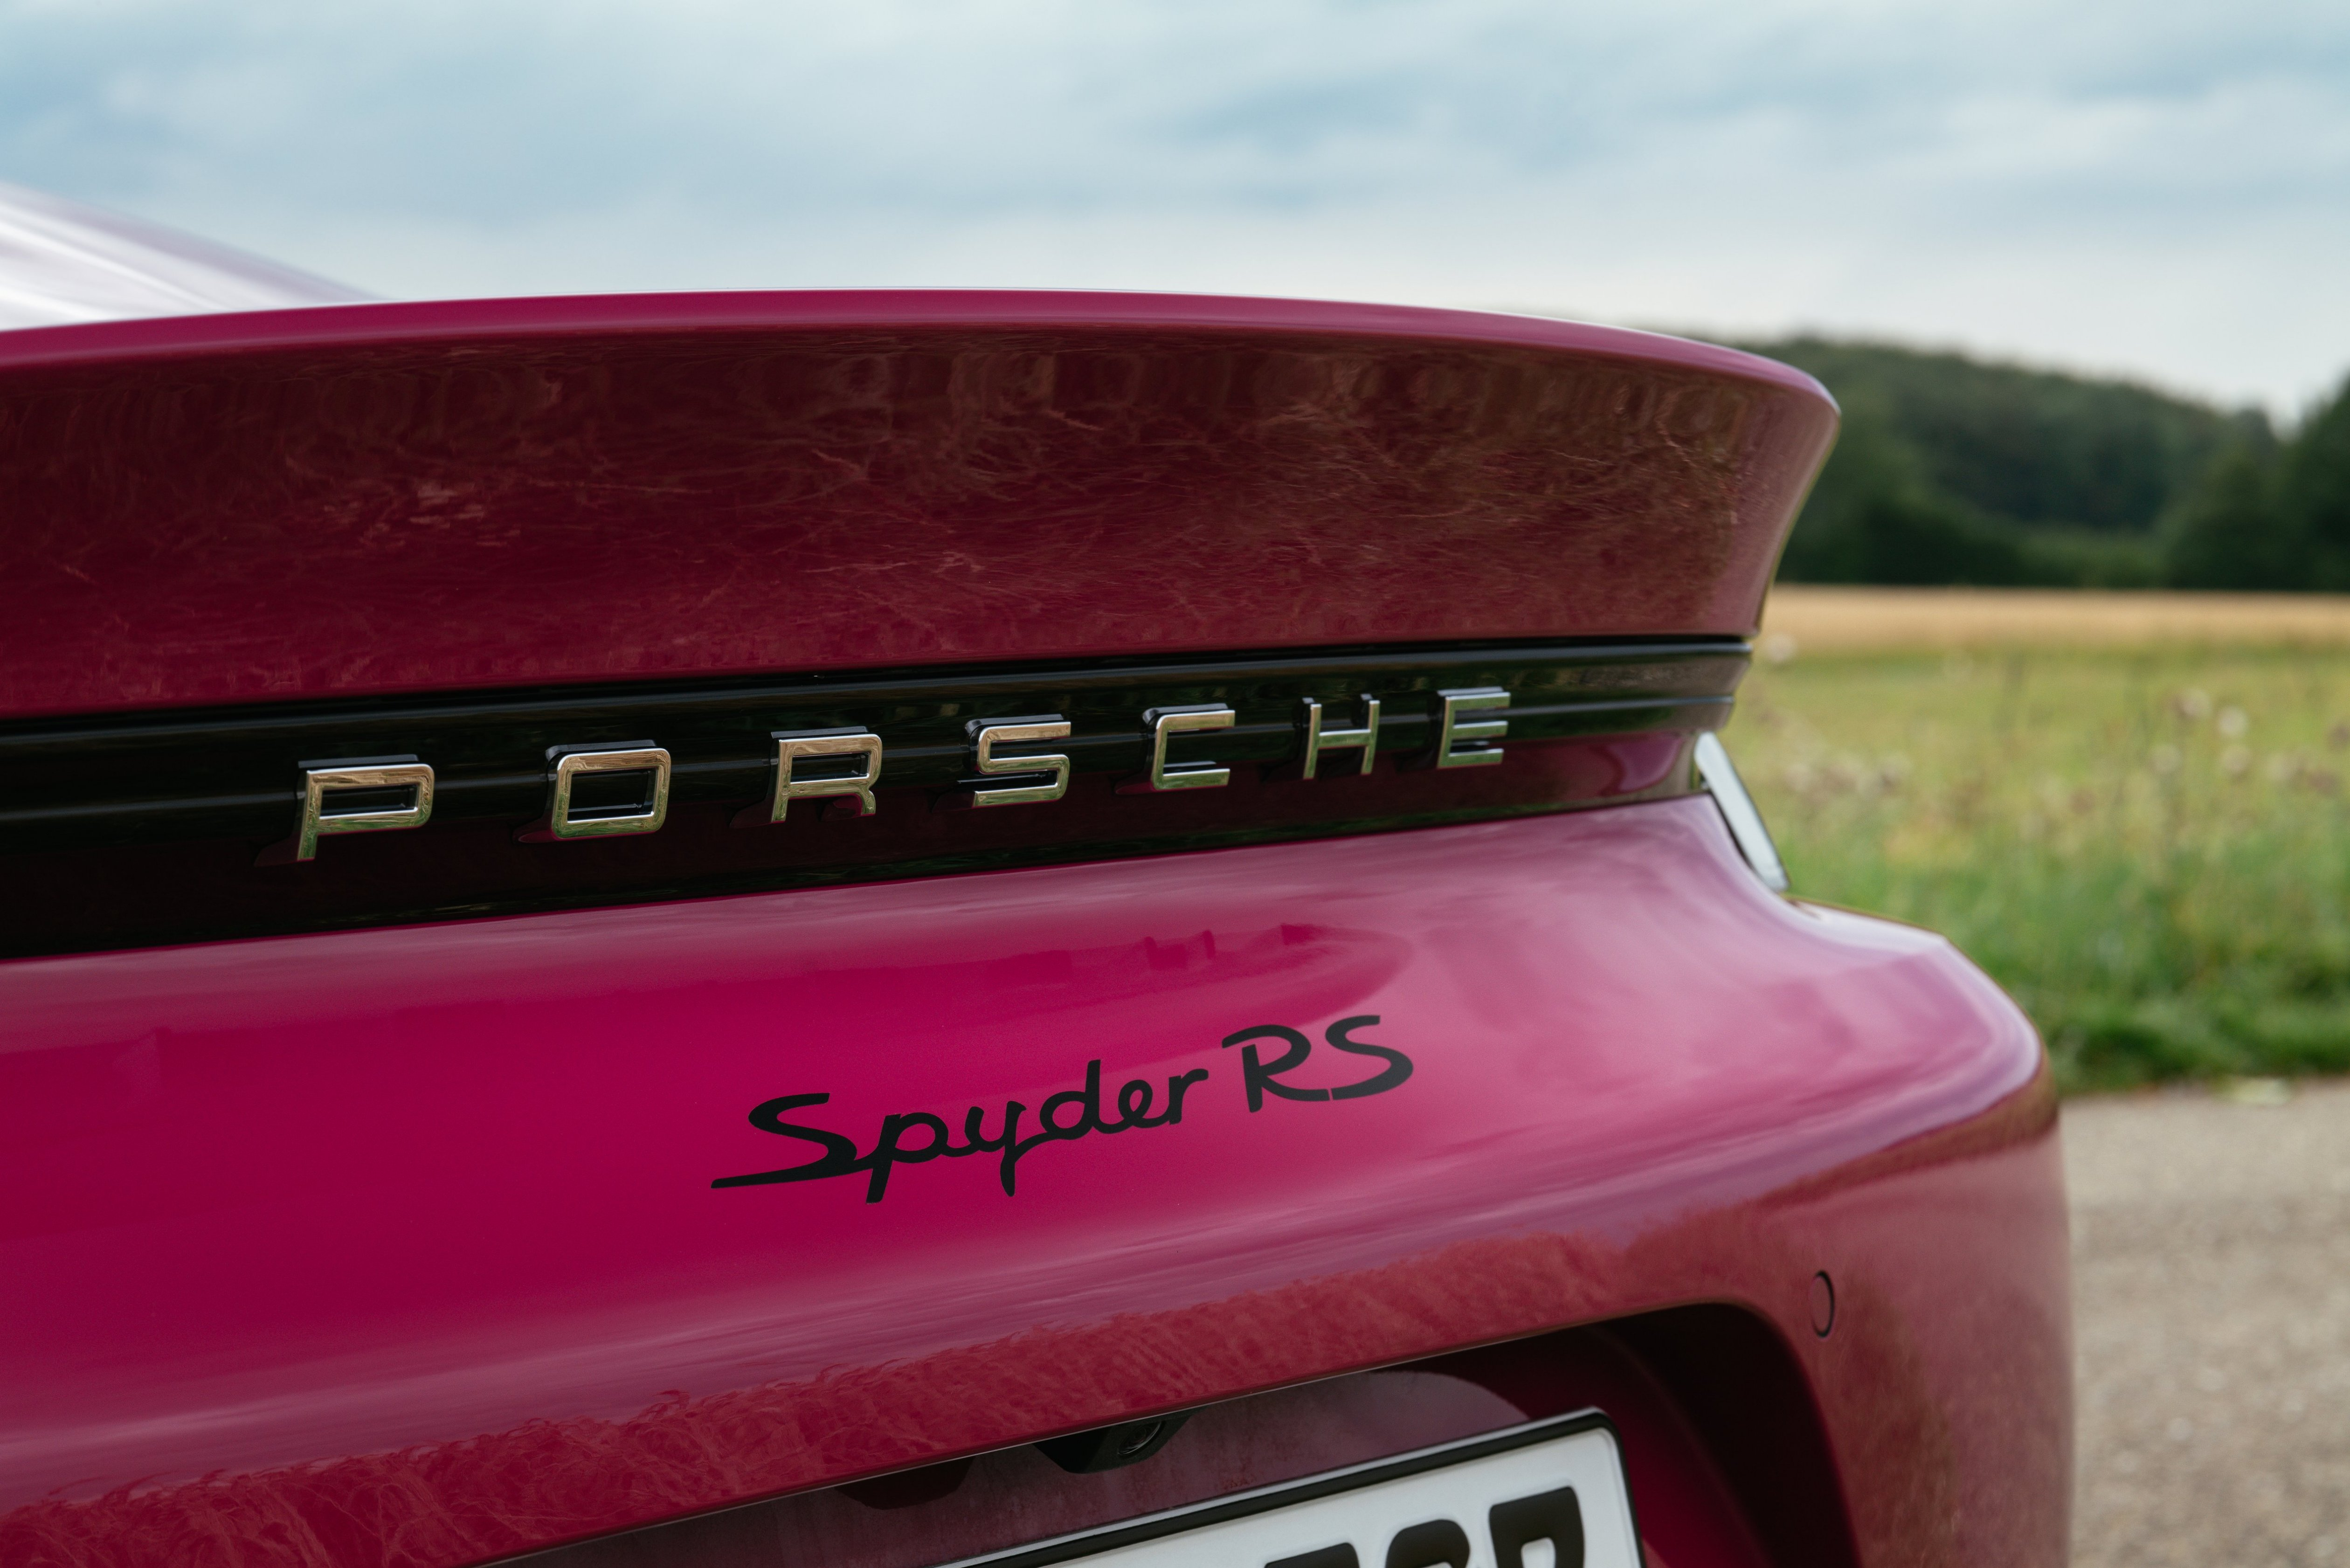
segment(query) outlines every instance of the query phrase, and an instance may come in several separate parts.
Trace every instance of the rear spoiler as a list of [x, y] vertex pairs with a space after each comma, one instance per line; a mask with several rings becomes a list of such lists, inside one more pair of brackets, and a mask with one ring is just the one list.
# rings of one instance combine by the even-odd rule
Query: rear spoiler
[[0, 462], [10, 500], [0, 571], [15, 591], [0, 628], [0, 718], [644, 680], [1355, 646], [1749, 636], [1786, 528], [1834, 435], [1835, 407], [1815, 381], [1775, 362], [1669, 337], [1526, 317], [1289, 301], [1074, 293], [863, 292], [672, 296], [356, 305], [0, 332]]

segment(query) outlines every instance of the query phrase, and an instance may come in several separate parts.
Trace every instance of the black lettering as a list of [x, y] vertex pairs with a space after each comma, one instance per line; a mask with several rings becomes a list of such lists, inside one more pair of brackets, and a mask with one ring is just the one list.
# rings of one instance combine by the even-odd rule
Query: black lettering
[[[917, 1113], [885, 1116], [875, 1147], [866, 1158], [871, 1171], [865, 1202], [877, 1203], [883, 1199], [891, 1170], [896, 1164], [923, 1163], [947, 1152], [951, 1136], [944, 1123], [933, 1114]], [[918, 1149], [900, 1148], [899, 1140], [905, 1131], [915, 1127], [924, 1127], [931, 1135], [929, 1142]]]
[[[1226, 1037], [1222, 1043], [1225, 1048], [1243, 1044], [1243, 1077], [1249, 1109], [1253, 1114], [1262, 1109], [1265, 1093], [1294, 1101], [1326, 1101], [1333, 1097], [1329, 1090], [1288, 1087], [1277, 1081], [1280, 1075], [1303, 1065], [1311, 1051], [1310, 1042], [1299, 1032], [1284, 1026], [1268, 1024], [1245, 1029]], [[1281, 1057], [1268, 1065], [1260, 1061], [1255, 1044], [1243, 1043], [1262, 1038], [1277, 1038], [1286, 1043], [1286, 1049]]]
[[1359, 1568], [1359, 1560], [1355, 1547], [1347, 1542], [1299, 1554], [1272, 1561], [1264, 1568]]
[[[1046, 1141], [1072, 1141], [1101, 1127], [1098, 1112], [1101, 1064], [1098, 1059], [1088, 1062], [1085, 1089], [1077, 1091], [1063, 1091], [1047, 1097], [1039, 1109], [1039, 1120], [1044, 1129], [1005, 1147], [1002, 1172], [1003, 1189], [1008, 1195], [1014, 1193], [1016, 1160]], [[1066, 1128], [1054, 1119], [1055, 1107], [1074, 1104], [1080, 1107], [1079, 1119]]]
[[1497, 1568], [1523, 1568], [1523, 1547], [1533, 1541], [1548, 1539], [1554, 1547], [1554, 1568], [1583, 1568], [1585, 1558], [1584, 1531], [1576, 1492], [1571, 1486], [1492, 1506], [1488, 1517]]
[[[1166, 1076], [1163, 1109], [1155, 1078], [1135, 1078], [1121, 1084], [1105, 1117], [1102, 1060], [1087, 1062], [1082, 1087], [1046, 1096], [1026, 1137], [1021, 1131], [1029, 1108], [1017, 1099], [1004, 1102], [999, 1133], [987, 1135], [985, 1108], [973, 1105], [963, 1115], [960, 1142], [945, 1119], [924, 1110], [884, 1115], [871, 1150], [859, 1155], [856, 1139], [843, 1134], [785, 1120], [785, 1114], [830, 1103], [828, 1094], [786, 1095], [765, 1101], [750, 1111], [749, 1122], [760, 1130], [815, 1146], [817, 1155], [799, 1165], [713, 1179], [714, 1188], [797, 1182], [865, 1173], [865, 1203], [883, 1201], [897, 1167], [987, 1153], [999, 1155], [998, 1179], [1006, 1196], [1015, 1196], [1018, 1162], [1045, 1142], [1075, 1142], [1093, 1134], [1180, 1125], [1189, 1091], [1212, 1075], [1202, 1066]], [[1324, 1037], [1337, 1051], [1383, 1060], [1384, 1069], [1360, 1084], [1338, 1089], [1292, 1087], [1282, 1079], [1307, 1063], [1313, 1046], [1305, 1035], [1286, 1026], [1265, 1023], [1226, 1036], [1223, 1046], [1241, 1045], [1248, 1109], [1261, 1111], [1266, 1096], [1312, 1103], [1381, 1093], [1409, 1079], [1413, 1065], [1402, 1052], [1352, 1039], [1349, 1032], [1378, 1023], [1377, 1015], [1360, 1015], [1330, 1025]], [[1284, 1049], [1274, 1060], [1264, 1061], [1255, 1042], [1280, 1041]]]
[[1021, 1158], [1043, 1143], [1058, 1140], [1056, 1134], [1046, 1131], [1033, 1135], [1008, 1147], [1003, 1153], [1000, 1172], [1002, 1185], [1008, 1197], [1016, 1193], [1016, 1164]]
[[1022, 1147], [1017, 1138], [1017, 1127], [1026, 1108], [1022, 1102], [1009, 1101], [1006, 1107], [1003, 1134], [998, 1147], [1003, 1151], [999, 1166], [999, 1183], [1008, 1197], [1014, 1192], [1014, 1165]]
[[1468, 1568], [1471, 1548], [1466, 1533], [1461, 1525], [1450, 1519], [1439, 1519], [1405, 1528], [1395, 1534], [1387, 1552], [1385, 1568], [1437, 1568], [1440, 1564], [1452, 1568]]
[[[1047, 1097], [1039, 1109], [1039, 1121], [1053, 1137], [1073, 1140], [1100, 1127], [1099, 1105], [1101, 1062], [1097, 1059], [1087, 1063], [1085, 1088], [1077, 1091], [1063, 1091]], [[1055, 1116], [1055, 1106], [1074, 1104], [1081, 1108], [1079, 1119], [1074, 1126], [1065, 1128], [1056, 1122]]]
[[748, 1121], [759, 1130], [816, 1144], [827, 1152], [816, 1159], [796, 1167], [713, 1179], [713, 1189], [808, 1180], [851, 1174], [865, 1168], [865, 1161], [858, 1158], [854, 1140], [835, 1132], [782, 1122], [782, 1112], [828, 1103], [829, 1094], [785, 1096], [760, 1104], [749, 1113]]
[[1337, 1021], [1326, 1030], [1326, 1042], [1339, 1051], [1386, 1059], [1388, 1066], [1369, 1079], [1332, 1090], [1331, 1098], [1342, 1100], [1380, 1094], [1398, 1087], [1412, 1076], [1413, 1064], [1402, 1052], [1367, 1042], [1356, 1042], [1349, 1038], [1350, 1030], [1377, 1025], [1380, 1023], [1379, 1015], [1360, 1015]]
[[1184, 1096], [1188, 1090], [1197, 1083], [1205, 1081], [1210, 1075], [1206, 1069], [1194, 1069], [1177, 1075], [1170, 1075], [1168, 1081], [1169, 1107], [1161, 1120], [1166, 1125], [1180, 1124], [1182, 1115]]
[[1011, 1139], [1012, 1130], [1025, 1108], [1020, 1101], [1009, 1101], [1005, 1108], [1005, 1134], [990, 1140], [983, 1135], [983, 1107], [973, 1106], [967, 1110], [964, 1124], [965, 1143], [962, 1145], [950, 1144], [942, 1152], [950, 1158], [961, 1158], [982, 1152], [993, 1152], [1003, 1148]]
[[1105, 1123], [1102, 1130], [1107, 1133], [1132, 1127], [1149, 1127], [1163, 1125], [1164, 1117], [1152, 1117], [1149, 1114], [1155, 1096], [1154, 1087], [1149, 1081], [1138, 1079], [1127, 1082], [1118, 1091], [1118, 1105], [1120, 1119], [1117, 1124]]

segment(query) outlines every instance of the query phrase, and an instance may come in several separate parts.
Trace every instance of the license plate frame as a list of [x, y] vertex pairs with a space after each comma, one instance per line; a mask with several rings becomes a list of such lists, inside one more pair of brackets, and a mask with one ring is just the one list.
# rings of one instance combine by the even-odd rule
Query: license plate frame
[[[1449, 1522], [1468, 1549], [1465, 1568], [1542, 1568], [1534, 1542], [1550, 1540], [1550, 1568], [1642, 1568], [1644, 1557], [1618, 1432], [1598, 1409], [1583, 1409], [954, 1562], [943, 1568], [1047, 1568], [1084, 1561], [1089, 1568], [1427, 1568], [1450, 1559], [1430, 1554], [1448, 1539], [1439, 1531], [1403, 1543], [1402, 1532]], [[1555, 1536], [1523, 1533], [1544, 1520], [1565, 1521], [1553, 1493], [1572, 1491], [1577, 1538], [1572, 1549]], [[1521, 1510], [1505, 1523], [1500, 1511], [1514, 1503], [1543, 1504], [1549, 1511]]]

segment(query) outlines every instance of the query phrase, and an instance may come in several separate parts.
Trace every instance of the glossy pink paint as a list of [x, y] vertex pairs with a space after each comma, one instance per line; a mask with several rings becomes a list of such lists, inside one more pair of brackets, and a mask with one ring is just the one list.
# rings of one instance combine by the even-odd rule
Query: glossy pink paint
[[1672, 338], [1533, 318], [1365, 306], [1162, 296], [933, 291], [723, 295], [359, 305], [0, 332], [0, 465], [10, 496], [0, 576], [18, 589], [0, 627], [0, 717], [418, 691], [961, 662], [1466, 639], [1750, 633], [1783, 533], [1835, 431], [1835, 406], [1810, 378], [1763, 359]]
[[[232, 1541], [251, 1560], [455, 1563], [1168, 1408], [1685, 1301], [1738, 1301], [1776, 1324], [1809, 1378], [1847, 1485], [1848, 1529], [1864, 1563], [2061, 1563], [2068, 1432], [2063, 1216], [2041, 1053], [2013, 1005], [1937, 937], [1769, 897], [1743, 869], [1708, 800], [1698, 798], [1486, 825], [955, 878], [0, 964], [0, 1189], [14, 1194], [0, 1242], [0, 1558], [130, 1562], [161, 1540]], [[1007, 1198], [983, 1158], [902, 1167], [875, 1204], [858, 1178], [713, 1191], [711, 1180], [814, 1153], [745, 1121], [770, 1096], [827, 1093], [803, 1118], [869, 1143], [883, 1115], [1027, 1103], [1077, 1086], [1097, 1059], [1109, 1084], [1204, 1069], [1180, 1124], [1038, 1147]], [[1227, 1033], [1269, 1023], [1312, 1032], [1357, 1013], [1416, 1064], [1403, 1086], [1369, 1098], [1248, 1108]], [[1838, 1280], [1839, 1326], [1823, 1342], [1809, 1328], [1811, 1279]], [[1377, 1064], [1321, 1051], [1297, 1082], [1351, 1083]]]

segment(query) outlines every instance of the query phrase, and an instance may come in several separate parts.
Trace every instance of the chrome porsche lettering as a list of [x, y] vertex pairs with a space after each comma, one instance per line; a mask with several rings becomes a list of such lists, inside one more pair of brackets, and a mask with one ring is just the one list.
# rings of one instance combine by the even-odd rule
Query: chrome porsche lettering
[[1066, 794], [1073, 765], [1066, 754], [1003, 757], [995, 754], [996, 746], [1066, 739], [1071, 734], [1071, 725], [1057, 713], [1032, 718], [972, 721], [967, 726], [978, 774], [991, 777], [1049, 774], [1049, 782], [972, 788], [966, 802], [976, 808], [1057, 802]]
[[[669, 749], [647, 740], [547, 747], [544, 812], [515, 835], [522, 842], [550, 843], [658, 832], [668, 819], [673, 763]], [[263, 866], [311, 862], [324, 836], [421, 827], [432, 817], [436, 770], [414, 755], [300, 763], [296, 818], [290, 836], [260, 853]], [[884, 736], [862, 725], [769, 732], [773, 752], [764, 796], [733, 814], [737, 828], [785, 823], [793, 801], [819, 802], [825, 815], [874, 815], [889, 749]], [[1071, 789], [1077, 764], [1070, 753], [1019, 750], [1074, 737], [1071, 721], [1058, 713], [972, 718], [963, 722], [972, 775], [953, 784], [927, 779], [934, 805], [985, 808], [1061, 802]], [[1406, 767], [1448, 769], [1503, 762], [1511, 693], [1501, 686], [1437, 690], [1424, 718], [1412, 713], [1407, 723], [1427, 733], [1395, 742]], [[1147, 795], [1228, 786], [1237, 764], [1201, 759], [1170, 761], [1170, 745], [1177, 737], [1241, 730], [1241, 713], [1227, 701], [1153, 706], [1140, 713], [1141, 770], [1114, 785], [1118, 794]], [[1294, 740], [1285, 761], [1242, 749], [1266, 779], [1316, 780], [1329, 753], [1354, 752], [1356, 762], [1329, 772], [1369, 776], [1396, 723], [1378, 696], [1360, 692], [1352, 725], [1333, 727], [1320, 699], [1294, 699]], [[1098, 732], [1083, 739], [1092, 771], [1106, 771], [1113, 756]], [[936, 767], [937, 742], [914, 744], [915, 767]], [[1260, 721], [1246, 733], [1258, 749], [1279, 726]], [[746, 771], [741, 763], [694, 760], [688, 770]]]
[[300, 794], [296, 828], [287, 840], [262, 853], [258, 864], [304, 863], [315, 860], [320, 836], [417, 828], [430, 820], [433, 807], [434, 769], [411, 755], [298, 763]]
[[[873, 792], [884, 754], [882, 739], [860, 726], [834, 729], [773, 732], [776, 748], [774, 774], [766, 802], [738, 814], [733, 821], [737, 827], [785, 822], [791, 800], [818, 799], [851, 811], [856, 815], [870, 815], [878, 809]], [[797, 766], [805, 761], [836, 769], [850, 760], [858, 764], [854, 772], [829, 771], [814, 774], [800, 774]]]
[[[618, 746], [556, 746], [547, 751], [549, 793], [545, 815], [516, 836], [525, 842], [559, 841], [658, 832], [667, 818], [671, 766], [671, 753], [650, 742], [635, 742]], [[586, 801], [579, 799], [584, 784], [590, 781], [619, 786], [612, 797]]]
[[1359, 751], [1358, 774], [1367, 775], [1373, 772], [1378, 739], [1381, 701], [1366, 693], [1358, 698], [1359, 722], [1352, 729], [1331, 729], [1325, 726], [1323, 703], [1310, 698], [1301, 700], [1300, 777], [1312, 780], [1317, 776], [1320, 757], [1325, 751]]
[[1120, 793], [1155, 793], [1183, 789], [1223, 787], [1230, 783], [1231, 770], [1211, 763], [1194, 763], [1170, 768], [1167, 757], [1169, 741], [1173, 735], [1229, 729], [1237, 717], [1230, 706], [1215, 703], [1149, 709], [1142, 716], [1148, 748], [1148, 770], [1144, 774], [1119, 785]]
[[1461, 721], [1461, 713], [1508, 707], [1509, 693], [1498, 688], [1439, 691], [1439, 731], [1431, 759], [1433, 767], [1445, 768], [1497, 763], [1504, 759], [1500, 741], [1507, 732], [1507, 720]]

